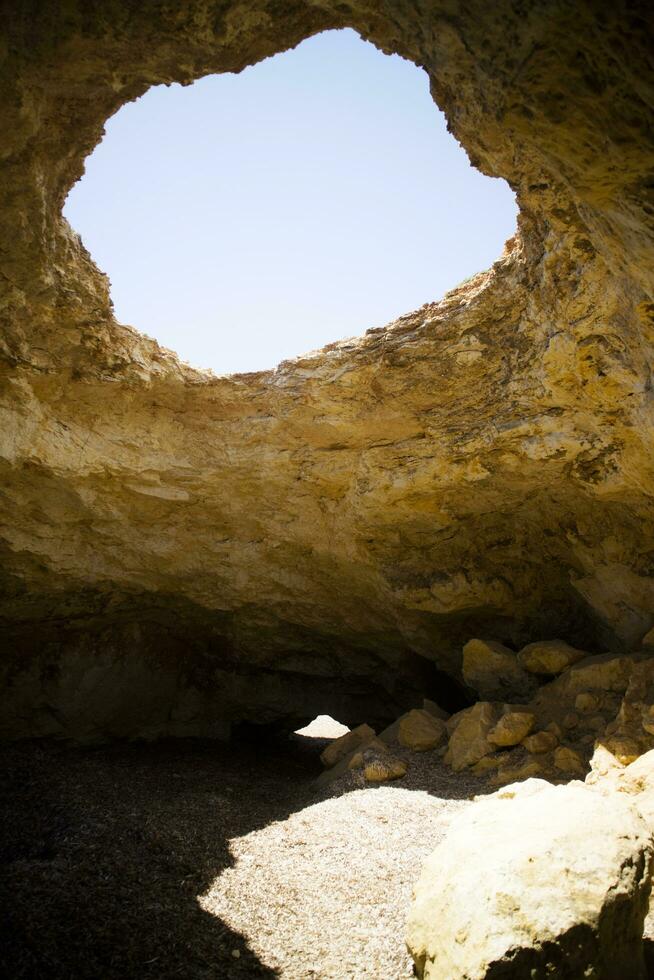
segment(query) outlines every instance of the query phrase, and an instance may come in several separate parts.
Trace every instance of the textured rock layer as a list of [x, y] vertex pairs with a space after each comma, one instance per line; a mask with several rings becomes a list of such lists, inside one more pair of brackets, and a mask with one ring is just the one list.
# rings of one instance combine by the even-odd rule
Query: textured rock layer
[[[223, 732], [233, 720], [299, 719], [327, 711], [349, 721], [392, 715], [416, 686], [437, 697], [440, 671], [460, 678], [461, 645], [472, 635], [490, 635], [514, 645], [554, 634], [586, 648], [632, 648], [654, 623], [654, 422], [650, 375], [654, 338], [651, 16], [646, 3], [569, 3], [331, 2], [176, 0], [154, 5], [129, 0], [16, 3], [2, 6], [0, 297], [1, 600], [5, 734], [139, 734]], [[493, 268], [442, 299], [389, 325], [264, 373], [226, 377], [197, 372], [112, 317], [107, 282], [61, 215], [61, 206], [110, 114], [152, 85], [240, 69], [324, 29], [345, 26], [426, 68], [436, 100], [476, 167], [511, 182], [521, 207], [518, 233]]]

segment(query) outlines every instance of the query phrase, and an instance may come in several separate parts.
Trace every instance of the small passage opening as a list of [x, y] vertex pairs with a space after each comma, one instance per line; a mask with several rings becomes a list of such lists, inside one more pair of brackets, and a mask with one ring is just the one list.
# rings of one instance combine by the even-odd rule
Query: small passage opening
[[350, 729], [330, 716], [326, 715], [319, 715], [307, 725], [300, 729], [296, 730], [294, 734], [308, 738], [323, 739], [336, 739], [347, 733]]
[[194, 365], [220, 374], [271, 369], [281, 361], [384, 324], [437, 298], [470, 276], [490, 266], [516, 228], [516, 203], [508, 184], [475, 171], [430, 97], [428, 75], [408, 60], [384, 54], [350, 30], [326, 32], [240, 73], [207, 76], [190, 86], [157, 86], [119, 111], [106, 124], [106, 136], [86, 162], [86, 174], [71, 191], [63, 211], [99, 265], [109, 275], [117, 319], [153, 337]]

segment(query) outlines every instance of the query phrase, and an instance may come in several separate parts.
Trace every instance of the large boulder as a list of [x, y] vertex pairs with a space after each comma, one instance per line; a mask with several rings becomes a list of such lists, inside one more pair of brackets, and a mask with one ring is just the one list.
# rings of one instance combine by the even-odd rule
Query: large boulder
[[446, 727], [443, 721], [424, 709], [413, 709], [400, 720], [398, 738], [401, 745], [415, 751], [425, 751], [437, 747], [446, 738]]
[[560, 980], [644, 980], [643, 924], [647, 910], [654, 853], [648, 827], [626, 794], [600, 799], [595, 791], [579, 783], [555, 787], [534, 778], [478, 801], [460, 817], [425, 864], [409, 914], [407, 941], [419, 977], [428, 980], [513, 980], [556, 978]]
[[497, 641], [475, 638], [468, 641], [463, 648], [462, 674], [465, 682], [476, 691], [482, 700], [500, 700], [515, 701], [529, 696], [536, 688], [534, 680], [520, 664], [515, 653]]
[[561, 640], [546, 640], [532, 643], [523, 648], [517, 655], [518, 662], [530, 673], [538, 675], [554, 676], [559, 674], [576, 662], [587, 657], [587, 653], [573, 647]]
[[448, 723], [450, 737], [444, 758], [444, 762], [456, 771], [475, 765], [485, 756], [495, 751], [496, 746], [488, 741], [488, 736], [498, 720], [500, 708], [489, 702], [477, 702], [476, 704], [452, 717]]

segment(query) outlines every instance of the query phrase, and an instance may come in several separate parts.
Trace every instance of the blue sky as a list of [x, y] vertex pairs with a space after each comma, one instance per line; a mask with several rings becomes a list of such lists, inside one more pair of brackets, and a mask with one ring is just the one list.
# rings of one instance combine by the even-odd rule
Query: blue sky
[[152, 336], [196, 366], [226, 373], [272, 368], [280, 361], [380, 325], [437, 298], [468, 276], [491, 265], [515, 230], [516, 206], [507, 183], [485, 177], [472, 168], [431, 99], [425, 72], [396, 56], [388, 57], [350, 31], [326, 32], [236, 75], [209, 76], [188, 87], [161, 85], [119, 111], [106, 125], [106, 136], [87, 161], [85, 177], [71, 190], [64, 212], [111, 283], [117, 318]]

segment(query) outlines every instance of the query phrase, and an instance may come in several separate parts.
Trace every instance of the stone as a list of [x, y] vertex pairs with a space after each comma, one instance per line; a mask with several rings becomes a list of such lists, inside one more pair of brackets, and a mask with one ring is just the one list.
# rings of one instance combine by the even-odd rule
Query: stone
[[472, 773], [476, 775], [483, 775], [498, 768], [506, 763], [510, 757], [510, 753], [506, 752], [503, 752], [485, 756], [471, 767]]
[[579, 723], [579, 718], [577, 714], [573, 712], [569, 712], [562, 718], [562, 724], [564, 729], [569, 730], [573, 729], [577, 727]]
[[595, 746], [593, 754], [590, 760], [590, 770], [585, 779], [586, 784], [593, 785], [610, 775], [614, 775], [623, 771], [624, 765], [600, 742]]
[[559, 740], [553, 732], [543, 730], [530, 735], [523, 740], [522, 744], [527, 751], [534, 754], [538, 754], [553, 751], [558, 744]]
[[483, 757], [495, 751], [496, 746], [489, 742], [487, 736], [494, 727], [498, 719], [499, 713], [497, 706], [487, 702], [477, 702], [475, 705], [458, 713], [450, 736], [444, 762], [456, 771], [460, 770], [479, 762]]
[[364, 770], [364, 776], [367, 782], [378, 783], [390, 781], [401, 778], [407, 773], [407, 763], [403, 760], [391, 757], [374, 759], [366, 764]]
[[401, 719], [398, 734], [400, 744], [414, 751], [425, 751], [437, 747], [446, 738], [446, 730], [444, 722], [425, 710], [419, 709], [413, 709]]
[[463, 648], [462, 672], [465, 682], [476, 691], [482, 700], [518, 700], [529, 695], [535, 688], [534, 681], [518, 662], [516, 654], [498, 642], [480, 639], [470, 639]]
[[634, 762], [641, 754], [641, 750], [639, 744], [634, 740], [624, 736], [618, 735], [611, 735], [602, 740], [605, 747], [619, 762], [626, 766]]
[[589, 655], [583, 651], [579, 650], [560, 640], [549, 640], [532, 643], [520, 650], [517, 656], [518, 662], [531, 674], [554, 676], [561, 673], [573, 664]]
[[583, 978], [646, 980], [642, 941], [643, 925], [648, 905], [653, 858], [651, 836], [641, 815], [628, 797], [615, 794], [598, 807], [596, 792], [578, 782], [558, 787], [533, 779], [477, 801], [459, 816], [426, 863], [415, 889], [407, 926], [407, 946], [413, 958], [417, 976], [423, 980], [501, 978], [552, 977], [571, 980]]
[[500, 766], [490, 780], [491, 785], [496, 786], [504, 786], [510, 784], [524, 781], [532, 778], [541, 776], [543, 774], [544, 766], [540, 758], [536, 758], [532, 757], [519, 760], [509, 757], [509, 759]]
[[649, 705], [643, 710], [641, 721], [643, 729], [650, 734], [654, 734], [654, 705]]
[[331, 768], [355, 750], [374, 737], [376, 732], [367, 724], [363, 724], [331, 742], [323, 751], [320, 756], [321, 761], [326, 768]]
[[489, 742], [497, 746], [505, 747], [514, 746], [520, 743], [529, 733], [533, 729], [536, 719], [534, 714], [530, 712], [522, 712], [510, 711], [503, 715], [487, 736]]
[[367, 760], [381, 756], [385, 756], [389, 751], [388, 746], [377, 737], [374, 737], [369, 740], [361, 744], [360, 748], [356, 749], [342, 760], [347, 762], [347, 768], [351, 770], [363, 768]]
[[576, 751], [568, 746], [559, 746], [554, 752], [554, 766], [558, 769], [567, 774], [574, 775], [584, 775], [587, 770], [587, 766], [581, 755]]
[[589, 714], [596, 711], [600, 707], [601, 701], [597, 694], [590, 692], [580, 692], [575, 699], [575, 712], [583, 714]]

